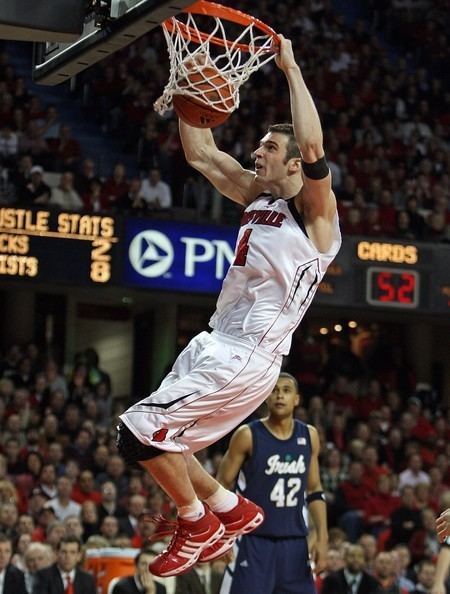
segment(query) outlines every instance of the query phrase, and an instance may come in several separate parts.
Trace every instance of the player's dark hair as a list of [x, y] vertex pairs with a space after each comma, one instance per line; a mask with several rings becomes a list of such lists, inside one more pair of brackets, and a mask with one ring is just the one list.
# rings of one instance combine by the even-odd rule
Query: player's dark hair
[[278, 379], [288, 379], [292, 381], [294, 385], [296, 392], [299, 393], [299, 387], [297, 379], [294, 376], [287, 372], [280, 372]]
[[288, 123], [282, 123], [280, 124], [273, 124], [268, 127], [268, 132], [280, 133], [286, 136], [288, 140], [286, 150], [286, 154], [285, 163], [292, 158], [300, 158], [301, 154], [294, 133], [294, 129], [292, 124]]

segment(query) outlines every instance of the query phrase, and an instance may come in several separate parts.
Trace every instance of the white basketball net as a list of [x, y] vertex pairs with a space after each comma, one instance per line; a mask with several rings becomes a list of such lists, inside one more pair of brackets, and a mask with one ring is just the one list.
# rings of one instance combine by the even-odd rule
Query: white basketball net
[[[170, 62], [170, 76], [162, 95], [154, 104], [155, 110], [162, 115], [168, 110], [172, 109], [172, 98], [174, 94], [188, 95], [197, 99], [218, 111], [230, 113], [239, 106], [239, 87], [256, 71], [275, 57], [275, 52], [271, 51], [273, 37], [263, 32], [253, 22], [245, 27], [234, 41], [229, 41], [221, 18], [211, 16], [209, 21], [214, 22], [212, 30], [206, 34], [199, 29], [192, 13], [186, 13], [186, 22], [182, 23], [172, 16], [173, 30], [169, 31], [164, 22], [162, 26], [167, 43]], [[200, 73], [197, 82], [192, 82], [188, 77], [194, 73]], [[205, 81], [213, 86], [218, 92], [211, 92], [211, 88], [205, 92]], [[223, 41], [223, 46], [217, 43], [217, 38]], [[241, 49], [243, 45], [248, 46], [248, 51]], [[226, 93], [220, 93], [226, 86]], [[222, 99], [226, 96], [226, 102]]]

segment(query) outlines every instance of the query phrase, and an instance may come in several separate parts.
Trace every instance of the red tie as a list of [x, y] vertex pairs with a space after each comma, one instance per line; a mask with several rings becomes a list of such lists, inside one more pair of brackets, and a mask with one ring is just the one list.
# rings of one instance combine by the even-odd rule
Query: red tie
[[74, 589], [70, 574], [67, 574], [67, 583], [65, 591], [65, 594], [74, 594]]

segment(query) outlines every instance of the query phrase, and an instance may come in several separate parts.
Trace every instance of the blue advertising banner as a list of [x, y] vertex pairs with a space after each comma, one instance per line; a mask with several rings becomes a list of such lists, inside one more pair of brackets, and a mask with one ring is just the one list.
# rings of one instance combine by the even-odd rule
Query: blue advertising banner
[[234, 257], [234, 247], [238, 230], [231, 228], [160, 221], [148, 219], [127, 219], [125, 230], [126, 243], [125, 248], [126, 259], [124, 269], [124, 284], [138, 287], [204, 293], [217, 293], [221, 290], [222, 281]]

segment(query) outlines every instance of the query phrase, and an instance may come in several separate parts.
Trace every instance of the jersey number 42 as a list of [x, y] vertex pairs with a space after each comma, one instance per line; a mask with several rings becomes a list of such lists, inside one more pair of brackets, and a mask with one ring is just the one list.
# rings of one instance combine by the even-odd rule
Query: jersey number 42
[[270, 501], [274, 502], [276, 507], [294, 507], [298, 505], [298, 497], [296, 496], [301, 487], [301, 479], [297, 477], [291, 477], [287, 478], [279, 478], [275, 484], [270, 494]]

